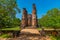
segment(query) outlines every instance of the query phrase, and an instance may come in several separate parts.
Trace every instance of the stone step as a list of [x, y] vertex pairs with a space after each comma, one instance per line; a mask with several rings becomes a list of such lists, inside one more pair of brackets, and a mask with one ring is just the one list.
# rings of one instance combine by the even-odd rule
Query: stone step
[[36, 29], [23, 29], [19, 32], [21, 32], [21, 34], [36, 34], [40, 35], [40, 32]]
[[29, 26], [27, 27], [24, 28], [26, 29], [37, 29], [35, 27]]

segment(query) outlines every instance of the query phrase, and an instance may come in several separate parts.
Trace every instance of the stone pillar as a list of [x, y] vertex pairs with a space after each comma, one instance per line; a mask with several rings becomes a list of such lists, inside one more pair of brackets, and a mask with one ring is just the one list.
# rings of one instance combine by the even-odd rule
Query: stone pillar
[[37, 27], [37, 19], [36, 8], [35, 4], [33, 4], [33, 8], [32, 15], [32, 27], [35, 28]]
[[28, 14], [28, 26], [32, 26], [32, 15], [30, 14]]
[[28, 22], [27, 17], [27, 12], [26, 8], [23, 8], [22, 16], [21, 27], [24, 28], [28, 25], [28, 23], [27, 20]]

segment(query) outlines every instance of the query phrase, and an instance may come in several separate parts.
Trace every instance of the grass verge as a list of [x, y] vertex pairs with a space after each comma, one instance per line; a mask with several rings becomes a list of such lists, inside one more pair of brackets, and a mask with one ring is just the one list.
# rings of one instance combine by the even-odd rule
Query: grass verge
[[12, 30], [17, 31], [21, 29], [18, 27], [12, 27], [10, 28], [4, 28], [0, 29], [1, 30], [5, 30], [3, 31], [8, 30]]

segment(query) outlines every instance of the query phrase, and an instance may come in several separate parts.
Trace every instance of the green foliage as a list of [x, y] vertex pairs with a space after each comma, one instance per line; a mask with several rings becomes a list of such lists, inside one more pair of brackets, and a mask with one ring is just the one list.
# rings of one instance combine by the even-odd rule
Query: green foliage
[[0, 34], [0, 38], [12, 38], [12, 36], [7, 34], [2, 34], [1, 36]]
[[40, 20], [39, 18], [39, 23], [41, 26], [48, 27], [56, 28], [60, 28], [60, 10], [59, 10], [55, 8], [53, 9], [48, 11], [46, 15], [44, 15]]
[[13, 26], [15, 27], [8, 28], [4, 28], [0, 29], [0, 30], [5, 31], [9, 31], [14, 30], [12, 31], [17, 31], [22, 30], [18, 27], [20, 26]]
[[56, 40], [56, 38], [52, 36], [50, 36], [51, 40]]
[[18, 9], [16, 1], [18, 0], [0, 0], [0, 28], [5, 27], [13, 27], [14, 25], [17, 26], [21, 23], [18, 23], [21, 21], [17, 18], [16, 17], [16, 13], [17, 11], [20, 12], [19, 7]]
[[49, 37], [53, 40], [60, 40], [60, 36], [54, 36], [52, 35]]

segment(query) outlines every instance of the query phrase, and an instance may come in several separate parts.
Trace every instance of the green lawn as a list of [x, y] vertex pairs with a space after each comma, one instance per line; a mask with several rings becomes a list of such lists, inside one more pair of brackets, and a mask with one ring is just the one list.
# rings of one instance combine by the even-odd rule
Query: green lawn
[[7, 34], [2, 34], [1, 36], [0, 34], [0, 38], [10, 38], [13, 37]]
[[56, 37], [51, 35], [50, 38], [53, 40], [60, 40], [60, 36], [56, 36]]
[[0, 34], [0, 38], [4, 38], [9, 36], [6, 34], [2, 34], [1, 36]]
[[[1, 30], [12, 30], [16, 31], [21, 30], [18, 26], [16, 27], [8, 28], [4, 28], [0, 29]], [[46, 30], [54, 30], [54, 28], [44, 28]], [[41, 30], [42, 28], [38, 28], [36, 29]], [[59, 30], [60, 30], [60, 29], [59, 28]]]
[[[44, 30], [60, 30], [60, 28], [55, 29], [53, 28], [44, 28]], [[37, 28], [38, 30], [42, 30], [42, 28]]]
[[21, 29], [18, 27], [14, 27], [10, 28], [4, 28], [0, 29], [1, 30], [16, 30], [14, 31], [19, 30]]
[[[19, 26], [15, 27], [9, 28], [4, 28], [0, 29], [1, 30], [12, 30], [16, 31], [21, 30]], [[46, 30], [54, 30], [54, 28], [44, 28]], [[42, 28], [38, 28], [36, 29], [41, 30]], [[59, 28], [58, 30], [60, 30]]]

